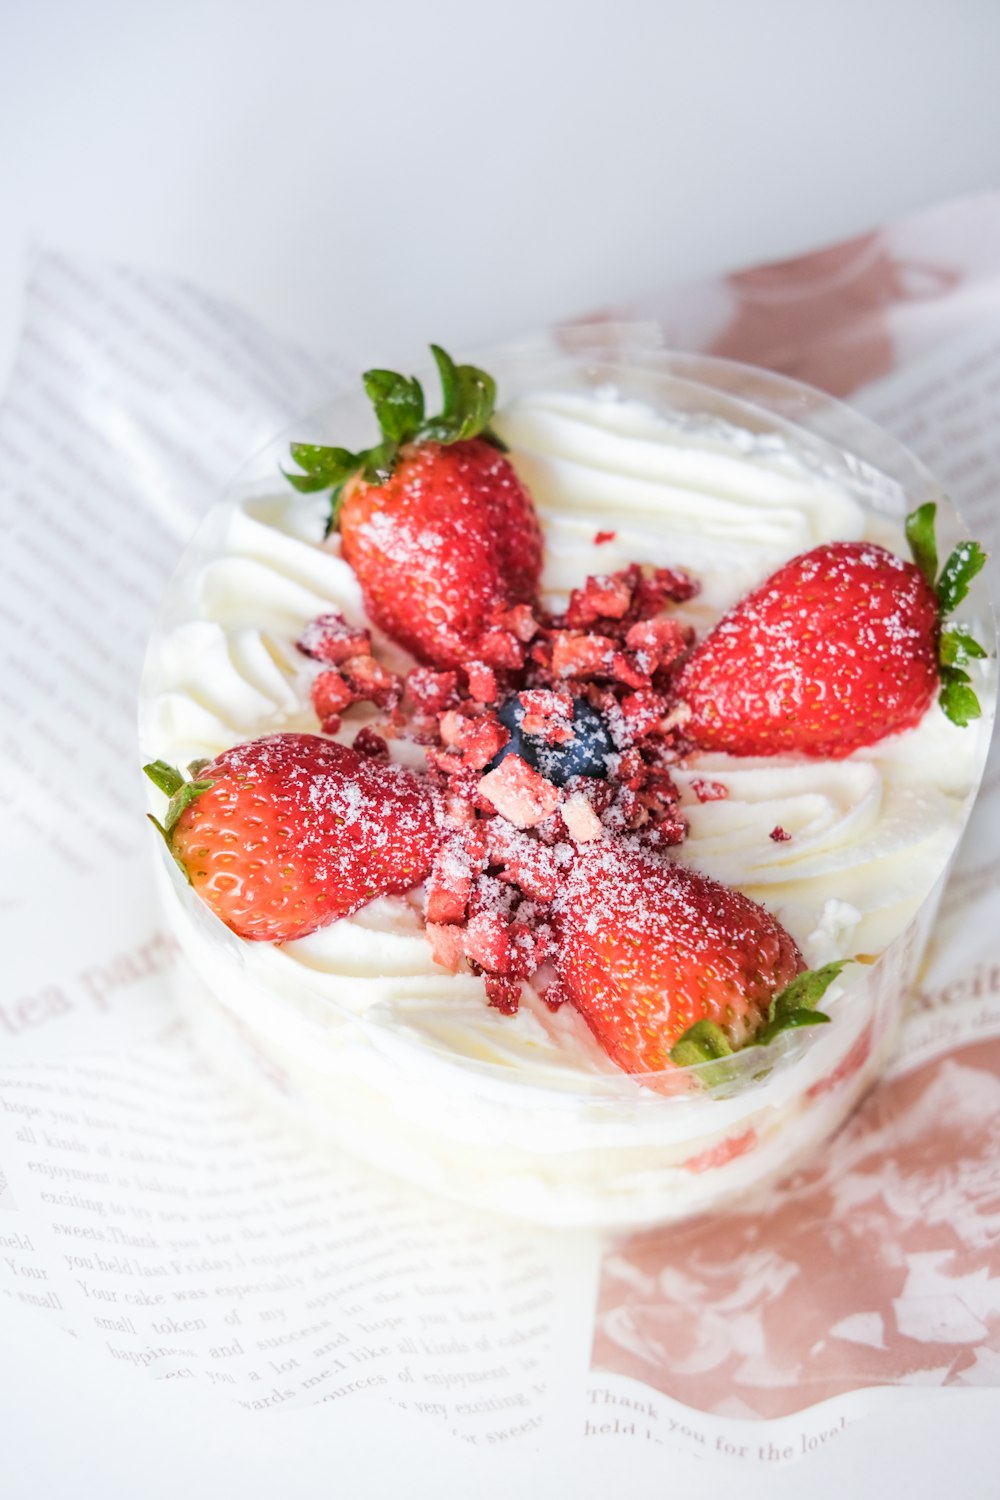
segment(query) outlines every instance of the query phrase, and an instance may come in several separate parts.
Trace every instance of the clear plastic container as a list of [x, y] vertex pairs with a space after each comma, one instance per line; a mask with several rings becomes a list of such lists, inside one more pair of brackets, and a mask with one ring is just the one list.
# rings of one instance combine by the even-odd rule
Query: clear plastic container
[[[796, 1031], [727, 1060], [723, 1078], [714, 1063], [640, 1079], [613, 1070], [535, 1069], [475, 1057], [400, 1019], [400, 1009], [356, 1002], [369, 974], [311, 975], [307, 963], [289, 971], [278, 954], [234, 937], [192, 893], [164, 848], [158, 856], [164, 904], [183, 955], [181, 998], [216, 1063], [250, 1078], [339, 1147], [423, 1186], [501, 1213], [559, 1226], [630, 1227], [665, 1222], [713, 1208], [796, 1165], [836, 1129], [886, 1064], [985, 761], [995, 690], [995, 630], [982, 575], [961, 612], [991, 651], [979, 685], [985, 716], [972, 733], [968, 793], [956, 808], [937, 866], [880, 952], [847, 967], [823, 1002], [833, 1024]], [[856, 500], [865, 510], [899, 524], [917, 504], [937, 502], [940, 555], [966, 533], [949, 502], [918, 460], [860, 416], [820, 393], [766, 372], [708, 358], [667, 354], [631, 329], [576, 329], [560, 343], [540, 341], [477, 357], [497, 377], [502, 404], [527, 391], [614, 391], [668, 415], [685, 442], [747, 457], [775, 454]], [[143, 756], [163, 757], [163, 728], [170, 720], [163, 661], [198, 646], [182, 629], [195, 620], [221, 621], [230, 644], [255, 627], [254, 567], [270, 566], [283, 581], [267, 598], [268, 630], [292, 643], [313, 612], [308, 576], [283, 574], [281, 542], [267, 555], [268, 497], [282, 492], [276, 477], [290, 438], [359, 446], [372, 438], [371, 412], [363, 395], [351, 390], [274, 442], [242, 473], [196, 535], [169, 588], [144, 675], [140, 715]], [[250, 694], [238, 740], [284, 728], [316, 730], [307, 701], [254, 717]], [[219, 559], [233, 553], [234, 516], [260, 496], [253, 528], [238, 544], [240, 569], [220, 582]], [[302, 536], [309, 536], [319, 511], [313, 499], [302, 500]], [[379, 963], [377, 933], [364, 962]], [[427, 991], [424, 973], [413, 993]]]

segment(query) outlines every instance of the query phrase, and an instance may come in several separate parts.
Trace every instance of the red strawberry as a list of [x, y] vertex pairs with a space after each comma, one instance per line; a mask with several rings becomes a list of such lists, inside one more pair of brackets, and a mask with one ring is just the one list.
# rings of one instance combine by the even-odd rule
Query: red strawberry
[[940, 621], [963, 597], [986, 557], [976, 543], [962, 543], [953, 551], [938, 579], [933, 504], [924, 505], [909, 518], [907, 528], [916, 561], [907, 562], [878, 545], [845, 541], [821, 546], [790, 561], [730, 610], [688, 658], [676, 682], [677, 697], [691, 712], [684, 731], [699, 747], [748, 756], [793, 752], [837, 759], [919, 723], [939, 686], [942, 708], [959, 725], [980, 713], [964, 665], [986, 652], [961, 629], [941, 633]]
[[373, 759], [319, 736], [288, 733], [261, 738], [236, 747], [197, 769], [198, 780], [185, 783], [177, 771], [161, 762], [146, 767], [148, 776], [173, 799], [161, 830], [195, 890], [233, 931], [243, 938], [278, 942], [300, 937], [388, 893], [400, 893], [419, 883], [428, 874], [440, 839], [430, 788], [411, 771]]
[[[747, 897], [685, 867], [614, 840], [584, 845], [556, 902], [560, 940], [556, 965], [566, 992], [613, 1061], [630, 1073], [657, 1072], [671, 1067], [671, 1051], [689, 1028], [708, 1022], [719, 1031], [718, 1047], [702, 1055], [708, 1057], [752, 1041], [767, 1025], [772, 1001], [805, 967], [794, 940], [775, 918]], [[699, 1060], [685, 1055], [673, 1061]]]
[[420, 383], [386, 371], [367, 371], [364, 379], [383, 433], [377, 447], [355, 454], [335, 448], [293, 444], [292, 455], [305, 473], [287, 476], [300, 490], [333, 490], [333, 524], [340, 524], [343, 554], [360, 579], [367, 615], [389, 635], [431, 666], [453, 668], [476, 657], [478, 644], [499, 611], [535, 600], [541, 568], [542, 538], [532, 502], [489, 426], [496, 390], [491, 377], [471, 366], [456, 366], [442, 349], [432, 346], [441, 377], [445, 405], [440, 416], [426, 420]]

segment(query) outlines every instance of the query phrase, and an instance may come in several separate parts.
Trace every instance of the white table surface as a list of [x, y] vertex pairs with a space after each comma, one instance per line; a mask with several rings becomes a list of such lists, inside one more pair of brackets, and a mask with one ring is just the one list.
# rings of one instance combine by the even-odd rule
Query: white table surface
[[[404, 361], [430, 339], [459, 347], [518, 332], [653, 287], [796, 253], [937, 201], [1000, 183], [1000, 7], [995, 0], [687, 0], [509, 0], [494, 8], [461, 1], [175, 0], [168, 6], [108, 0], [6, 0], [0, 25], [0, 381], [14, 346], [23, 270], [32, 243], [178, 272], [240, 302], [277, 329], [361, 363]], [[497, 1458], [489, 1471], [427, 1436], [427, 1465], [414, 1473], [405, 1456], [413, 1428], [367, 1405], [320, 1426], [307, 1411], [260, 1422], [221, 1407], [210, 1423], [181, 1394], [121, 1375], [114, 1412], [89, 1384], [86, 1356], [38, 1320], [4, 1309], [0, 1347], [0, 1492], [22, 1496], [303, 1495], [508, 1495], [644, 1493], [608, 1454], [531, 1466], [528, 1456]], [[979, 1391], [906, 1408], [847, 1432], [833, 1451], [783, 1473], [738, 1476], [666, 1454], [661, 1493], [756, 1496], [871, 1497], [902, 1489], [911, 1500], [940, 1495], [942, 1482], [964, 1497], [994, 1496], [1000, 1393]]]

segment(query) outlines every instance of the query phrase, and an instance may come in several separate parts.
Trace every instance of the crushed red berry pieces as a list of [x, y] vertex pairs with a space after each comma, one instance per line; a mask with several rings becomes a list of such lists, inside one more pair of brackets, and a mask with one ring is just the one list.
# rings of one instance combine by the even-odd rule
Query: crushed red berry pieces
[[482, 778], [479, 785], [479, 806], [485, 801], [487, 809], [498, 813], [519, 828], [530, 828], [543, 821], [558, 806], [560, 799], [559, 790], [518, 755], [509, 755], [495, 768]]
[[598, 530], [595, 534], [593, 540], [594, 545], [601, 545], [614, 541], [617, 535], [616, 531], [610, 530]]
[[494, 611], [492, 618], [492, 625], [510, 633], [523, 644], [530, 642], [539, 631], [539, 622], [531, 606], [525, 603], [519, 603], [512, 606]]
[[476, 824], [463, 832], [454, 834], [442, 845], [437, 854], [427, 884], [426, 920], [430, 923], [460, 923], [464, 921], [472, 894], [474, 880], [483, 868], [485, 847], [479, 848], [478, 830], [481, 825]]
[[335, 733], [340, 729], [342, 712], [355, 701], [351, 688], [337, 670], [331, 669], [320, 672], [313, 680], [310, 691], [313, 707], [325, 733]]
[[729, 792], [728, 787], [718, 781], [696, 777], [692, 779], [690, 784], [699, 802], [706, 803], [728, 798]]
[[476, 650], [481, 662], [475, 665], [484, 665], [499, 671], [518, 671], [523, 667], [525, 659], [525, 644], [516, 634], [509, 630], [500, 628], [487, 631], [477, 641]]
[[469, 662], [466, 669], [469, 694], [471, 698], [485, 705], [496, 703], [500, 693], [497, 675], [492, 667], [481, 661]]
[[791, 840], [792, 835], [779, 825], [776, 825], [769, 835], [770, 839], [775, 842], [785, 842]]
[[389, 756], [389, 747], [386, 739], [367, 726], [361, 729], [355, 737], [352, 743], [352, 748], [360, 754], [370, 758], [387, 760]]
[[405, 683], [406, 699], [416, 712], [429, 715], [435, 715], [457, 706], [460, 700], [457, 671], [436, 671], [431, 668], [414, 668], [407, 676]]
[[608, 575], [595, 575], [588, 578], [583, 588], [573, 590], [563, 620], [568, 627], [587, 627], [606, 620], [622, 620], [631, 611], [638, 574], [638, 569]]
[[301, 650], [329, 666], [314, 679], [313, 700], [325, 732], [334, 733], [354, 703], [370, 701], [389, 717], [355, 736], [356, 750], [377, 760], [388, 756], [387, 738], [402, 734], [423, 747], [429, 780], [437, 788], [439, 825], [446, 831], [425, 884], [425, 925], [435, 961], [453, 973], [464, 964], [483, 977], [490, 1005], [509, 1015], [517, 1009], [523, 983], [534, 978], [553, 1010], [566, 998], [548, 965], [554, 942], [550, 910], [580, 850], [608, 837], [627, 836], [638, 847], [669, 848], [687, 835], [670, 769], [686, 749], [681, 727], [672, 722], [670, 688], [675, 665], [689, 650], [690, 631], [660, 613], [669, 601], [689, 598], [697, 587], [685, 573], [634, 567], [592, 578], [572, 593], [565, 613], [550, 617], [524, 601], [494, 608], [460, 666], [415, 666], [402, 681], [373, 658], [368, 632], [358, 632], [339, 615], [324, 615], [303, 632]]
[[568, 631], [557, 631], [539, 647], [532, 650], [532, 658], [538, 665], [546, 666], [556, 680], [564, 680], [572, 678], [610, 678], [613, 674], [612, 669], [617, 646], [612, 638], [599, 634], [579, 634]]
[[370, 654], [353, 656], [343, 663], [340, 669], [355, 697], [355, 701], [370, 701], [380, 708], [394, 708], [401, 700], [403, 689], [403, 682], [401, 678], [386, 669]]
[[297, 643], [298, 650], [310, 658], [336, 667], [354, 656], [371, 654], [371, 638], [367, 629], [351, 625], [341, 613], [333, 611], [319, 616], [307, 625]]
[[448, 971], [454, 973], [458, 971], [464, 959], [464, 932], [461, 926], [453, 924], [438, 924], [428, 920], [425, 929], [426, 935], [431, 947], [434, 961]]

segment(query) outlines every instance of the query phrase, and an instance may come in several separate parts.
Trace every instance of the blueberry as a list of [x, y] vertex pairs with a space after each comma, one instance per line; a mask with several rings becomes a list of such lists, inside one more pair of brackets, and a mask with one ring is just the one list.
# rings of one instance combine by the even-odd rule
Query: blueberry
[[563, 743], [549, 746], [542, 738], [523, 734], [520, 728], [525, 711], [516, 693], [506, 700], [498, 710], [498, 718], [510, 732], [511, 737], [486, 768], [491, 771], [509, 754], [515, 753], [532, 766], [556, 786], [562, 786], [574, 775], [606, 780], [608, 776], [607, 757], [616, 751], [604, 718], [587, 700], [578, 697], [573, 700], [573, 738]]

